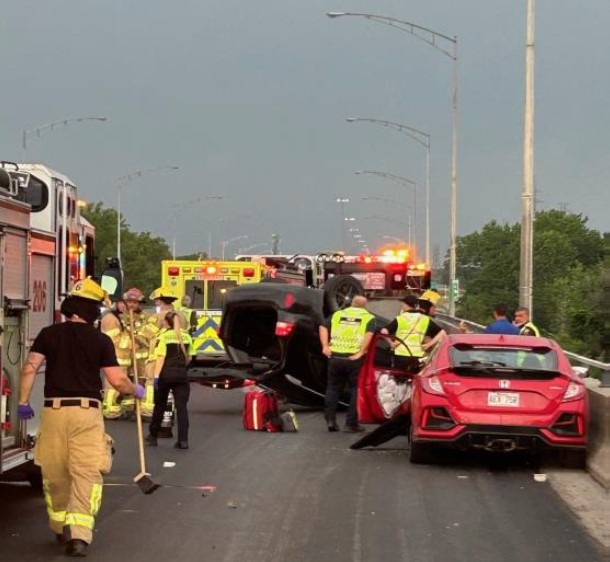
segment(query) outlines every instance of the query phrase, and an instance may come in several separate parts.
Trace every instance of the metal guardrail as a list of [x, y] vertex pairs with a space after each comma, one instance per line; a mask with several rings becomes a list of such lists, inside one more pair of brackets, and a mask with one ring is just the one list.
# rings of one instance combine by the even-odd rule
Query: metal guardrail
[[[606, 363], [586, 357], [564, 350], [571, 362], [589, 367], [598, 368], [601, 372], [601, 387], [610, 387], [610, 363]], [[458, 331], [458, 327], [462, 323], [467, 326], [468, 330], [474, 333], [483, 333], [484, 326], [468, 320], [451, 316], [447, 314], [437, 312], [434, 318], [452, 329], [452, 331]]]

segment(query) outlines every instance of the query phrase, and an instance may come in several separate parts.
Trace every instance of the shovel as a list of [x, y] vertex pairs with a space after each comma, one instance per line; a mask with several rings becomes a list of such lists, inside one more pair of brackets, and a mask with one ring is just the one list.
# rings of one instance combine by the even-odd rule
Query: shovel
[[[135, 403], [135, 410], [137, 430], [138, 449], [139, 453], [140, 471], [133, 479], [143, 494], [151, 494], [162, 485], [156, 483], [151, 479], [150, 474], [146, 472], [146, 467], [144, 447], [143, 429], [142, 424], [140, 400], [136, 398]], [[132, 357], [133, 369], [135, 384], [138, 380], [136, 353], [133, 311], [129, 309], [130, 329], [130, 333], [132, 348]]]

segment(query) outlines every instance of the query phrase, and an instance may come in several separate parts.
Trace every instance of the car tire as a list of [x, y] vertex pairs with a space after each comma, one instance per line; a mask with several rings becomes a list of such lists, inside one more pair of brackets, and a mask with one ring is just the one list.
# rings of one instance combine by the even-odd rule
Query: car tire
[[365, 292], [361, 282], [351, 275], [338, 275], [330, 278], [325, 282], [323, 287], [324, 293], [324, 304], [326, 309], [329, 313], [333, 313], [339, 310], [346, 308], [351, 305], [352, 300], [355, 296], [364, 295]]
[[559, 460], [560, 464], [566, 468], [575, 469], [585, 469], [587, 456], [586, 450], [574, 449], [567, 449], [559, 452]]

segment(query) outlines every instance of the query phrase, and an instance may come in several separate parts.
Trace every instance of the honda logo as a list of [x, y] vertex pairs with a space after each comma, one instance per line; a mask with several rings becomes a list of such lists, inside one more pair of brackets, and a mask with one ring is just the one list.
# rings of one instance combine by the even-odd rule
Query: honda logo
[[507, 389], [510, 388], [510, 381], [508, 380], [500, 380], [499, 383], [499, 387], [503, 389]]

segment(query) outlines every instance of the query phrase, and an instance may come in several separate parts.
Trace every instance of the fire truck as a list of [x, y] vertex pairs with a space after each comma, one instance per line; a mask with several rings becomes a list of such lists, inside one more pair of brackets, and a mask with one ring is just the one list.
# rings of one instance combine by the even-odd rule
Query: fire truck
[[[80, 215], [77, 186], [67, 177], [41, 164], [21, 164], [0, 162], [0, 327], [1, 363], [0, 392], [0, 476], [31, 461], [32, 434], [37, 428], [37, 417], [27, 424], [18, 421], [17, 412], [21, 366], [34, 340], [40, 329], [60, 319], [59, 309], [61, 296], [68, 292], [75, 280], [93, 274], [94, 254], [94, 227]], [[31, 401], [34, 411], [41, 413], [43, 384], [37, 383]]]
[[350, 275], [359, 281], [367, 296], [376, 298], [387, 297], [400, 297], [410, 293], [420, 294], [431, 287], [431, 269], [424, 263], [418, 263], [411, 260], [409, 248], [385, 247], [376, 254], [346, 255], [340, 252], [321, 252], [315, 255], [236, 255], [237, 260], [264, 264], [267, 268], [272, 267], [275, 271], [275, 277], [294, 284], [303, 284], [310, 287], [321, 287], [328, 283], [329, 279], [343, 275]]
[[162, 265], [162, 285], [171, 289], [174, 296], [180, 299], [185, 295], [191, 298], [190, 307], [194, 313], [192, 329], [197, 362], [215, 363], [226, 359], [226, 353], [218, 334], [226, 292], [232, 287], [249, 283], [259, 283], [263, 275], [263, 266], [258, 263], [246, 263], [242, 261], [225, 261], [205, 260], [201, 261], [179, 260], [163, 260]]

